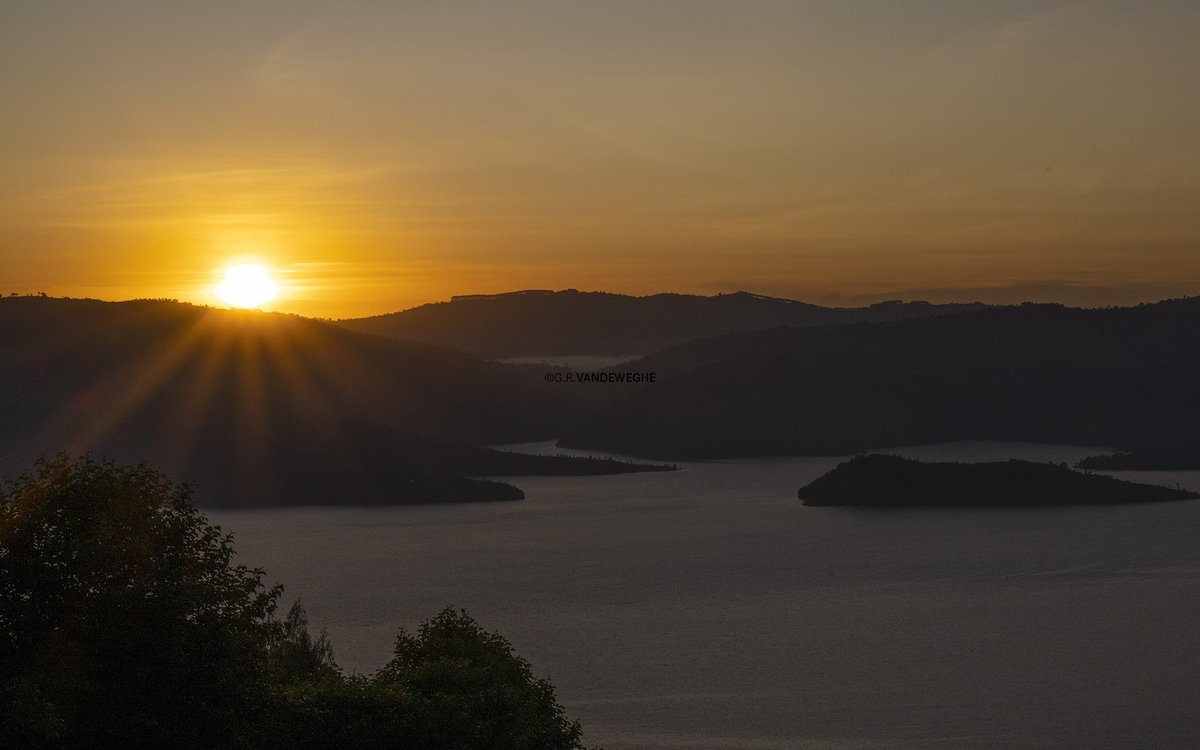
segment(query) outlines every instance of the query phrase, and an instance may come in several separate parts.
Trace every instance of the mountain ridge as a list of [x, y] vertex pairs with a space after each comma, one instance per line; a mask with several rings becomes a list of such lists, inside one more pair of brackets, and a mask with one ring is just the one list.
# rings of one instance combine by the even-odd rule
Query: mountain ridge
[[902, 321], [746, 333], [694, 342], [624, 365], [631, 369], [657, 369], [663, 374], [654, 386], [628, 391], [616, 402], [590, 416], [559, 441], [563, 447], [597, 449], [668, 460], [780, 455], [843, 455], [898, 446], [971, 440], [1021, 441], [1121, 447], [1174, 442], [1195, 446], [1200, 423], [1200, 403], [1194, 396], [1194, 382], [1200, 382], [1200, 350], [1193, 337], [1200, 324], [1200, 297], [1123, 308], [1084, 309], [1029, 304]]
[[799, 301], [741, 291], [709, 296], [673, 293], [638, 296], [567, 289], [563, 290], [525, 290], [497, 294], [453, 296], [449, 301], [431, 303], [384, 315], [334, 321], [337, 325], [368, 333], [450, 346], [487, 358], [504, 359], [531, 356], [596, 355], [643, 355], [696, 339], [733, 332], [765, 329], [781, 326], [812, 326], [888, 320], [958, 312], [985, 307], [978, 303], [936, 305], [926, 302], [889, 301], [862, 308], [830, 308]]
[[163, 300], [116, 302], [29, 297], [0, 300], [0, 474], [22, 470], [42, 455], [91, 452], [123, 462], [148, 460], [182, 480], [198, 480], [201, 503], [245, 506], [305, 503], [378, 503], [520, 498], [518, 488], [471, 477], [550, 473], [609, 473], [657, 468], [578, 459], [520, 456], [477, 446], [552, 438], [568, 409], [569, 393], [545, 387], [538, 368], [492, 363], [456, 350], [351, 332], [321, 321], [275, 313], [223, 310]]

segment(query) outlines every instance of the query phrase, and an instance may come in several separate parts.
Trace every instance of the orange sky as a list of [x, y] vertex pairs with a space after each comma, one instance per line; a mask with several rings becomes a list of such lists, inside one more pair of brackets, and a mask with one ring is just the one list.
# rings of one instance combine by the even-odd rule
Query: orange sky
[[1034, 298], [1103, 305], [1200, 292], [1200, 6], [1193, 2], [845, 2], [663, 0], [594, 2], [76, 2], [0, 5], [0, 276], [11, 291], [106, 298], [173, 297], [209, 304], [223, 265], [254, 260], [273, 266], [286, 291], [275, 309], [336, 317], [384, 312], [457, 294], [568, 287], [636, 293], [746, 291], [846, 304], [896, 296], [1001, 301]]

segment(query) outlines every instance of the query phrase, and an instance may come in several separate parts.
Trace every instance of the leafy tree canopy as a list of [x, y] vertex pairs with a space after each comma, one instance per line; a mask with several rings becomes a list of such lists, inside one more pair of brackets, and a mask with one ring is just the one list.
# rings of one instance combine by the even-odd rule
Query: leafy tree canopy
[[234, 563], [232, 537], [206, 521], [192, 504], [190, 486], [176, 485], [148, 466], [118, 467], [86, 457], [57, 456], [0, 490], [0, 746], [39, 748], [127, 747], [218, 748], [365, 748], [552, 749], [581, 747], [579, 723], [567, 720], [549, 681], [537, 678], [501, 635], [485, 632], [466, 612], [447, 609], [412, 634], [400, 631], [393, 660], [372, 677], [346, 676], [336, 667], [328, 639], [311, 635], [299, 602], [281, 619], [275, 614], [282, 587], [265, 585], [263, 571]]
[[0, 499], [0, 651], [6, 727], [23, 735], [24, 744], [102, 746], [127, 744], [193, 746], [250, 742], [237, 718], [248, 710], [262, 711], [269, 699], [263, 648], [281, 588], [264, 586], [262, 571], [232, 564], [232, 539], [208, 524], [190, 502], [190, 487], [174, 485], [148, 466], [118, 468], [89, 458], [74, 460], [64, 455], [38, 465], [36, 473], [7, 484]]

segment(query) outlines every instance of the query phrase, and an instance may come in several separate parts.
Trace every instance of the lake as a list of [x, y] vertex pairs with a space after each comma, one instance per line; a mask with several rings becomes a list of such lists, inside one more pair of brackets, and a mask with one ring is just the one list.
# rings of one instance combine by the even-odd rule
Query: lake
[[[260, 567], [304, 601], [314, 625], [327, 627], [341, 666], [368, 673], [387, 661], [398, 626], [413, 628], [449, 603], [467, 609], [487, 629], [501, 631], [539, 675], [551, 678], [570, 716], [583, 722], [587, 744], [609, 748], [817, 748], [1200, 747], [1200, 639], [1200, 502], [1101, 507], [877, 510], [803, 507], [795, 491], [839, 462], [825, 457], [685, 463], [679, 472], [595, 477], [510, 478], [528, 494], [525, 502], [384, 508], [304, 508], [264, 511], [209, 511], [210, 518], [235, 534], [240, 561]], [[1001, 460], [1009, 457], [1071, 463], [1098, 449], [1018, 444], [964, 443], [893, 451], [924, 460]], [[1122, 475], [1200, 491], [1200, 471]], [[538, 444], [518, 447], [531, 452], [569, 452]]]

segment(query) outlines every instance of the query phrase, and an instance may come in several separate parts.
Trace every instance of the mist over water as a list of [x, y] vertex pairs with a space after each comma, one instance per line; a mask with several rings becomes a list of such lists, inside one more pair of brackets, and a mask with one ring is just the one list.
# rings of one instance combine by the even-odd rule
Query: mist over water
[[[840, 461], [823, 457], [682, 464], [679, 472], [590, 477], [530, 477], [511, 480], [528, 494], [524, 502], [383, 508], [305, 508], [209, 513], [211, 519], [235, 534], [240, 561], [261, 567], [305, 602], [314, 625], [328, 627], [340, 665], [367, 673], [386, 662], [398, 626], [412, 628], [447, 604], [466, 608], [488, 629], [502, 631], [539, 674], [552, 678], [570, 715], [583, 721], [587, 743], [612, 748], [981, 747], [1196, 747], [1200, 737], [1194, 696], [1200, 693], [1200, 647], [1193, 635], [1200, 616], [1200, 502], [1101, 507], [877, 510], [803, 507], [795, 491]], [[999, 460], [1011, 458], [1072, 463], [1097, 449], [1031, 445], [969, 443], [896, 450], [922, 460]], [[1200, 471], [1121, 475], [1200, 491]], [[545, 443], [518, 447], [531, 452], [562, 452]]]

